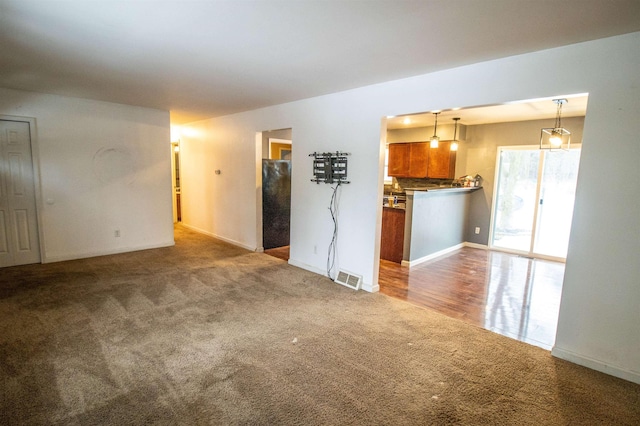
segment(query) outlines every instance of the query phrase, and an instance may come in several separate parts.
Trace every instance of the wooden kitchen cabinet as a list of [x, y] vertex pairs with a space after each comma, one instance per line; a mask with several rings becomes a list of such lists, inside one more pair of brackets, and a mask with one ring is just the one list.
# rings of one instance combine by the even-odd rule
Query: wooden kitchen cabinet
[[416, 178], [436, 178], [453, 179], [455, 174], [455, 152], [450, 151], [451, 143], [445, 141], [439, 143], [439, 148], [430, 148], [430, 142], [396, 143], [389, 144], [388, 175], [393, 177]]
[[430, 178], [455, 179], [455, 173], [456, 151], [451, 151], [451, 142], [447, 141], [440, 141], [438, 148], [430, 149], [428, 171], [428, 177]]
[[389, 145], [388, 171], [388, 175], [391, 176], [401, 177], [406, 175], [409, 170], [410, 152], [411, 146], [407, 143], [395, 143]]
[[410, 149], [409, 172], [409, 177], [428, 177], [428, 168], [430, 152], [429, 143], [425, 142], [410, 143], [411, 149]]
[[401, 177], [426, 178], [427, 174], [429, 153], [429, 144], [425, 142], [417, 142], [413, 143], [397, 143], [389, 144], [388, 176]]
[[383, 259], [398, 263], [401, 263], [403, 258], [404, 235], [405, 215], [405, 209], [384, 207], [383, 209], [380, 256]]

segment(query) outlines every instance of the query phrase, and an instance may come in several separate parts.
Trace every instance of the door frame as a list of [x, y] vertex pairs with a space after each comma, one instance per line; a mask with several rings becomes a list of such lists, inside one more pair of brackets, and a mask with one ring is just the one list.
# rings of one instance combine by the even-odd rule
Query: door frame
[[[255, 224], [256, 252], [264, 252], [263, 225], [263, 207], [262, 184], [262, 169], [263, 151], [264, 147], [263, 142], [263, 134], [280, 130], [286, 130], [291, 129], [291, 139], [268, 138], [267, 149], [267, 158], [271, 157], [271, 146], [273, 142], [278, 143], [292, 144], [293, 140], [293, 127], [289, 126], [278, 129], [257, 131], [255, 134], [255, 185], [256, 217]], [[291, 217], [290, 219], [290, 243], [293, 235], [293, 227], [291, 227]], [[293, 169], [293, 154], [290, 162]], [[293, 200], [293, 194], [291, 194], [291, 200]], [[292, 186], [293, 188], [293, 179]]]
[[31, 160], [33, 172], [34, 193], [35, 197], [36, 219], [38, 230], [38, 249], [40, 253], [40, 263], [47, 263], [46, 253], [44, 249], [45, 245], [45, 239], [44, 234], [42, 213], [43, 209], [40, 161], [39, 146], [37, 139], [37, 133], [36, 118], [32, 117], [17, 116], [0, 114], [0, 121], [26, 122], [29, 126], [29, 133], [31, 149]]
[[181, 156], [178, 154], [178, 160], [176, 163], [176, 152], [179, 154], [180, 150], [180, 139], [175, 141], [171, 141], [171, 166], [172, 188], [172, 203], [173, 219], [173, 223], [181, 222], [181, 211], [178, 215], [178, 200], [177, 202], [178, 195], [181, 195], [181, 188], [176, 186], [176, 166], [179, 174], [180, 173], [181, 159], [180, 161]]
[[[497, 147], [494, 178], [488, 242], [488, 248], [491, 250], [520, 255], [537, 259], [554, 261], [566, 263], [566, 258], [564, 258], [536, 253], [533, 250], [537, 231], [539, 216], [539, 203], [535, 203], [535, 208], [533, 220], [532, 233], [529, 250], [525, 251], [494, 246], [493, 240], [497, 199], [498, 195], [499, 176], [501, 160], [500, 155], [502, 150], [506, 149], [513, 150], [541, 150], [539, 145], [506, 145]], [[545, 163], [541, 160], [538, 165], [538, 179], [539, 181]], [[571, 144], [571, 149], [582, 149], [582, 143]], [[536, 196], [539, 201], [540, 198], [540, 181], [536, 188]]]

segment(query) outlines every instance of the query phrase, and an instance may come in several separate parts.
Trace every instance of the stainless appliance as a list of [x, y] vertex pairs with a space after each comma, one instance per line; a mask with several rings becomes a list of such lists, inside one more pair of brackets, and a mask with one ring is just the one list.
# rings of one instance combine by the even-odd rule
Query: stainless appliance
[[274, 160], [262, 159], [262, 166], [263, 245], [264, 249], [288, 246], [290, 237], [290, 217], [291, 195], [291, 160]]

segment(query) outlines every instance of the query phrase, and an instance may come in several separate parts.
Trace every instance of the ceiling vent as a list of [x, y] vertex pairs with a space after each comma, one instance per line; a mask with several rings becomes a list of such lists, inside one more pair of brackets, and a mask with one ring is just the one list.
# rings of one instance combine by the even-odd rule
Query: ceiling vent
[[359, 290], [361, 285], [362, 277], [348, 272], [343, 270], [339, 270], [338, 274], [335, 280], [335, 282], [355, 290]]

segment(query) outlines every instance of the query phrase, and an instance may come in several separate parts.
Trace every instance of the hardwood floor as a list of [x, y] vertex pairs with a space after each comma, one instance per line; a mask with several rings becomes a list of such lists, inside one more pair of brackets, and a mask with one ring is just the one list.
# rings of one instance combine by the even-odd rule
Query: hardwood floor
[[289, 260], [290, 248], [290, 246], [285, 246], [281, 247], [269, 249], [264, 250], [264, 253], [277, 258], [287, 261]]
[[379, 285], [381, 293], [424, 307], [524, 342], [550, 350], [554, 343], [564, 271], [564, 263], [532, 259], [511, 254], [464, 247], [445, 256], [410, 268], [385, 260], [380, 261]]
[[[564, 263], [532, 259], [506, 253], [470, 248], [463, 248], [440, 258], [409, 268], [393, 262], [381, 259], [380, 264], [379, 284], [381, 293], [430, 309], [515, 339], [550, 350], [554, 343], [564, 271]], [[289, 246], [265, 250], [266, 254], [285, 260], [289, 260]]]

